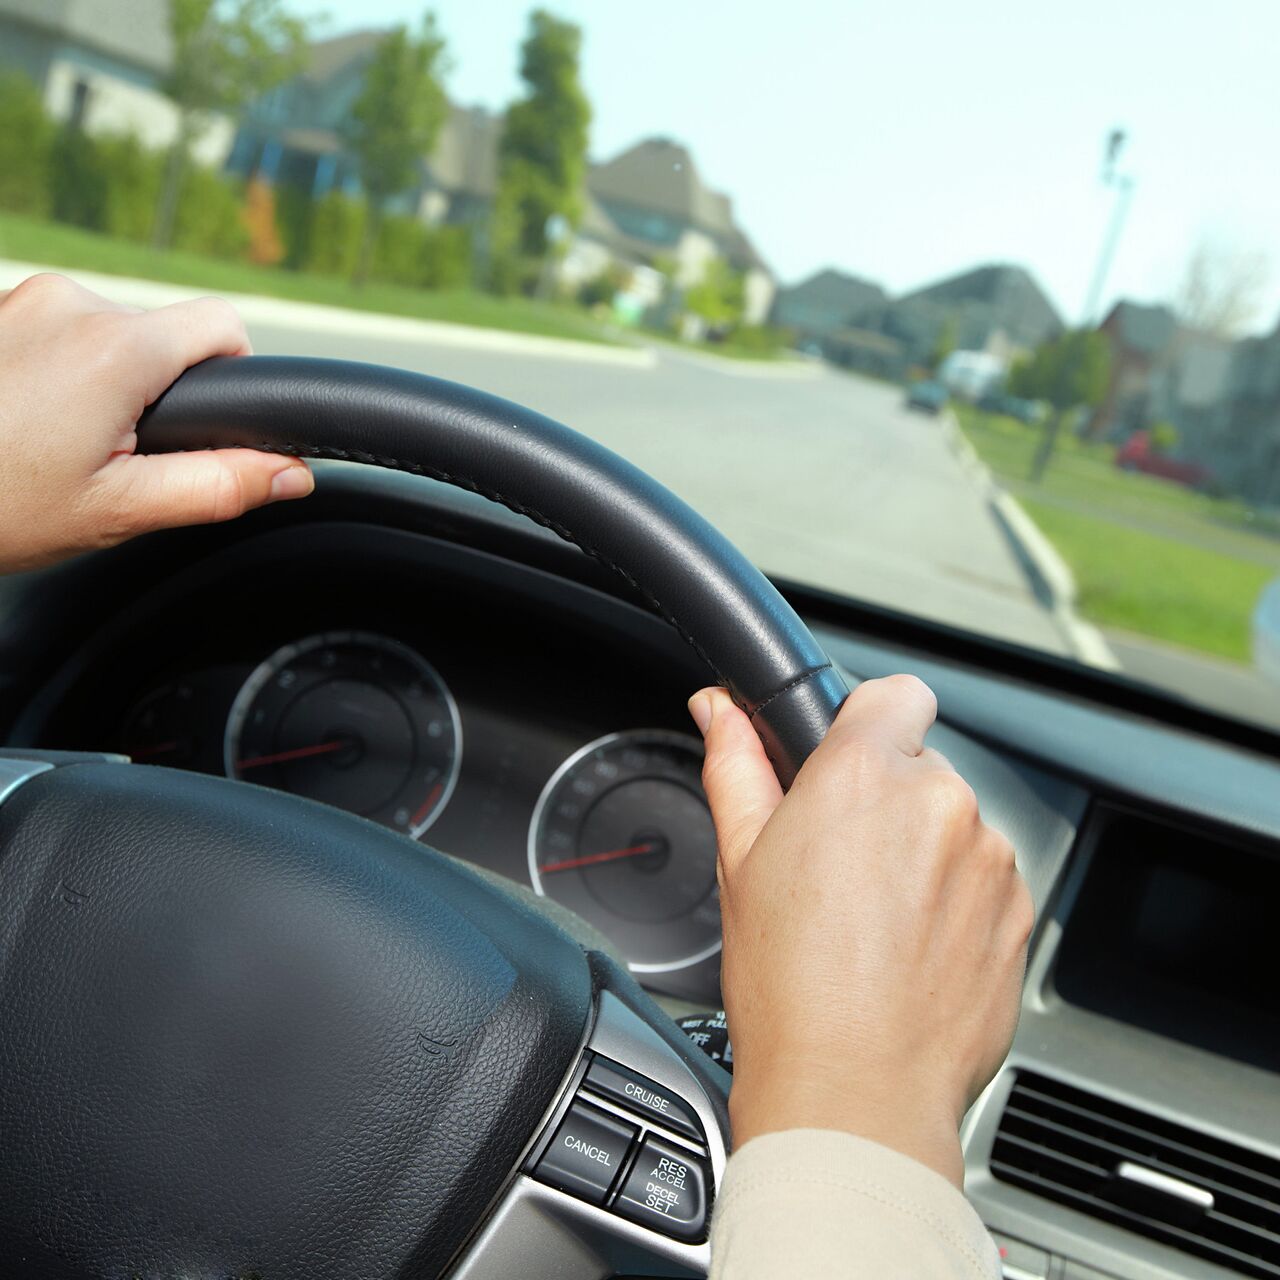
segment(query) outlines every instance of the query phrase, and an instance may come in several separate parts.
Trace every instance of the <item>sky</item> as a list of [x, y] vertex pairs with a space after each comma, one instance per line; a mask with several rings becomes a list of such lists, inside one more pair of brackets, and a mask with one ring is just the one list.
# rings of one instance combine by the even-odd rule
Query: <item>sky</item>
[[[1127, 130], [1122, 167], [1133, 179], [1133, 194], [1103, 297], [1159, 301], [1174, 297], [1196, 244], [1268, 260], [1254, 329], [1272, 328], [1280, 310], [1280, 0], [767, 0], [542, 0], [546, 7], [584, 28], [583, 79], [593, 105], [591, 156], [604, 160], [644, 136], [663, 135], [685, 142], [706, 182], [732, 195], [738, 219], [783, 283], [832, 265], [901, 292], [981, 262], [1013, 262], [1029, 267], [1070, 322], [1080, 320], [1116, 194], [1100, 182], [1104, 141], [1113, 127]], [[519, 93], [518, 50], [531, 0], [437, 0], [433, 6], [452, 52], [449, 92], [455, 101], [499, 109]], [[417, 21], [426, 6], [416, 0], [323, 0], [327, 32]], [[306, 0], [288, 0], [295, 12], [307, 14]]]

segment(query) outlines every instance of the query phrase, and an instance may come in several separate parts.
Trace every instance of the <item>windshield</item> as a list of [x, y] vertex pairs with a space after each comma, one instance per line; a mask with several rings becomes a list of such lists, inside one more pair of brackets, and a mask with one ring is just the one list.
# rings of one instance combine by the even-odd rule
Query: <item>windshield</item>
[[829, 1], [625, 6], [558, 0], [545, 10], [512, 0], [327, 0], [323, 16], [305, 0], [87, 0], [70, 6], [0, 0], [0, 288], [43, 266], [70, 271], [117, 299], [150, 307], [197, 290], [233, 294], [260, 352], [334, 355], [417, 368], [478, 385], [541, 409], [619, 450], [698, 507], [769, 573], [1148, 683], [1234, 717], [1280, 729], [1280, 123], [1275, 94], [1280, 8], [1270, 0], [1191, 5], [1081, 1], [1066, 10], [1009, 1], [862, 6]]

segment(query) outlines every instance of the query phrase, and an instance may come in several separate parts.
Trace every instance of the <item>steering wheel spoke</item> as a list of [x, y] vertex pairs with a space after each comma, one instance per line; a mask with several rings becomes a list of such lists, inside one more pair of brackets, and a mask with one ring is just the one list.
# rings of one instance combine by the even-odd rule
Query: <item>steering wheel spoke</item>
[[722, 1095], [717, 1102], [680, 1053], [607, 988], [599, 996], [591, 1036], [570, 1078], [517, 1172], [451, 1273], [454, 1280], [503, 1280], [517, 1273], [524, 1280], [599, 1280], [622, 1273], [704, 1276], [710, 1263], [707, 1236], [715, 1191], [723, 1175], [727, 1154]]

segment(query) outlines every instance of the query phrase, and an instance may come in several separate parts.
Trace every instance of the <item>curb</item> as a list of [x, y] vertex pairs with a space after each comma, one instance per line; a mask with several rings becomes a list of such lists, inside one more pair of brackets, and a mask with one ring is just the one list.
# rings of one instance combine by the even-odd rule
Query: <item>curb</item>
[[[495, 352], [648, 369], [656, 366], [657, 356], [648, 347], [614, 346], [358, 310], [317, 303], [307, 303], [255, 294], [220, 292], [241, 314], [247, 325], [286, 326], [311, 332], [355, 334], [366, 337]], [[52, 272], [69, 276], [86, 287], [118, 301], [150, 309], [201, 296], [208, 289], [41, 264], [0, 259], [0, 289], [11, 287], [34, 273]]]
[[949, 410], [943, 415], [943, 428], [947, 443], [965, 471], [984, 494], [992, 516], [1004, 535], [1030, 582], [1035, 595], [1050, 613], [1071, 654], [1085, 664], [1104, 670], [1120, 671], [1121, 664], [1098, 628], [1080, 618], [1077, 612], [1078, 587], [1070, 567], [1017, 500], [997, 482], [970, 442], [964, 435], [953, 413]]
[[775, 360], [754, 361], [722, 356], [703, 350], [685, 350], [668, 343], [646, 344], [646, 348], [657, 357], [668, 356], [680, 361], [714, 370], [729, 376], [752, 378], [805, 379], [820, 376], [825, 370], [818, 363], [781, 357]]

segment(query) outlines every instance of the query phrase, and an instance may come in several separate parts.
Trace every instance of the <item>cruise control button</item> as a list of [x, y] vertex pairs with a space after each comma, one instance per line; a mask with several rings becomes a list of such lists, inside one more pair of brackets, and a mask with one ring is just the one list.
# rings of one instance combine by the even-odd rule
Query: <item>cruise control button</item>
[[585, 1076], [584, 1086], [623, 1106], [651, 1116], [678, 1132], [700, 1141], [705, 1141], [696, 1113], [688, 1103], [655, 1082], [605, 1058], [597, 1056]]
[[597, 1204], [602, 1203], [637, 1132], [635, 1127], [624, 1123], [606, 1113], [576, 1101], [569, 1110], [534, 1171], [538, 1179]]
[[706, 1235], [709, 1176], [704, 1162], [650, 1134], [645, 1140], [613, 1207], [621, 1215], [637, 1223], [684, 1241], [701, 1241]]

